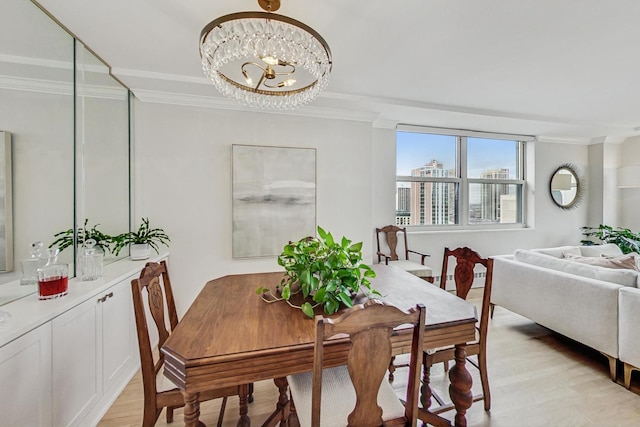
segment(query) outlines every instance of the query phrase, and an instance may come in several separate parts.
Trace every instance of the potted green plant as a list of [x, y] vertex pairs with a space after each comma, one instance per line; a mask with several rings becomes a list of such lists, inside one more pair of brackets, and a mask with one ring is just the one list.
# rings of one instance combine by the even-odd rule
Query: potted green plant
[[142, 222], [137, 231], [132, 231], [121, 234], [117, 236], [113, 237], [114, 245], [114, 254], [117, 256], [124, 247], [129, 245], [130, 249], [130, 256], [132, 260], [140, 260], [149, 258], [150, 254], [150, 248], [154, 249], [156, 253], [159, 253], [159, 245], [162, 244], [168, 246], [170, 239], [163, 229], [159, 228], [151, 228], [149, 222], [149, 218], [142, 218]]
[[[285, 268], [285, 275], [277, 289], [275, 296], [268, 288], [260, 287], [256, 292], [269, 302], [284, 300], [293, 307], [301, 309], [306, 316], [313, 318], [314, 308], [320, 306], [326, 314], [336, 313], [341, 305], [350, 307], [354, 304], [352, 298], [360, 289], [368, 295], [374, 294], [380, 295], [378, 291], [372, 289], [369, 279], [375, 277], [375, 272], [362, 261], [362, 242], [353, 243], [345, 237], [336, 242], [332, 234], [317, 226], [318, 237], [308, 237], [285, 245], [283, 251], [278, 257], [278, 264]], [[291, 300], [294, 295], [300, 295], [304, 302], [298, 305]]]
[[[98, 228], [99, 224], [96, 224], [90, 228], [88, 228], [88, 219], [85, 219], [83, 227], [78, 230], [77, 240], [79, 248], [87, 240], [92, 239], [96, 242], [95, 246], [100, 249], [105, 253], [111, 251], [111, 245], [113, 242], [113, 237], [102, 232]], [[70, 229], [54, 234], [54, 241], [49, 245], [49, 249], [55, 246], [61, 251], [68, 247], [73, 246], [74, 240], [74, 229], [70, 227]]]
[[619, 227], [615, 228], [601, 224], [597, 227], [589, 227], [587, 226], [579, 228], [586, 239], [581, 240], [581, 244], [586, 246], [596, 244], [590, 238], [596, 238], [604, 243], [615, 243], [621, 250], [625, 254], [632, 252], [640, 253], [640, 233], [635, 233], [629, 229]]

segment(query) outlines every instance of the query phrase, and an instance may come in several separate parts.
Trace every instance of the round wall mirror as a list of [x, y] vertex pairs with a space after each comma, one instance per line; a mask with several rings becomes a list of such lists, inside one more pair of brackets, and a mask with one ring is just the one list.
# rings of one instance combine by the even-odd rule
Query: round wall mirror
[[563, 209], [571, 209], [576, 207], [581, 199], [582, 195], [583, 185], [576, 170], [575, 166], [568, 164], [564, 164], [557, 168], [552, 175], [550, 182], [550, 192], [552, 199], [556, 205]]

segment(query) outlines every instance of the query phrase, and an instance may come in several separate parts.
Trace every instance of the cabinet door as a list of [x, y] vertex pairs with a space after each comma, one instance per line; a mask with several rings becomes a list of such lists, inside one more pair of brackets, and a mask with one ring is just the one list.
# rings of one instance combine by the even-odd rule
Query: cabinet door
[[51, 326], [47, 323], [0, 348], [0, 425], [9, 427], [28, 426], [52, 426], [51, 409], [52, 402], [51, 397]]
[[121, 387], [123, 382], [127, 381], [131, 370], [132, 358], [138, 354], [131, 345], [138, 342], [134, 340], [134, 329], [133, 308], [130, 282], [124, 281], [110, 289], [106, 294], [107, 298], [102, 304], [103, 372], [103, 388], [106, 394], [113, 387]]
[[100, 311], [102, 304], [95, 298], [83, 303], [56, 318], [52, 321], [53, 377], [53, 426], [60, 426], [77, 425], [100, 397], [102, 390], [100, 370], [101, 361]]

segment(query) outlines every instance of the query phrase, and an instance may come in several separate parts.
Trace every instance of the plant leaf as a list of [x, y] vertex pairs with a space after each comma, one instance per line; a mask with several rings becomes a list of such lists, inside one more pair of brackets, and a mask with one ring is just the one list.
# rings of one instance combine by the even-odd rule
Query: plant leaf
[[313, 319], [314, 315], [313, 309], [310, 303], [309, 302], [305, 302], [301, 307], [302, 312], [308, 317]]

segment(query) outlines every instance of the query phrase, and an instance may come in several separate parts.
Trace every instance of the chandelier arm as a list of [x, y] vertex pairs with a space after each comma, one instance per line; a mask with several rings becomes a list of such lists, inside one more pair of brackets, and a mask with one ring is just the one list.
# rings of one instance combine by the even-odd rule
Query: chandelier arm
[[291, 64], [286, 64], [292, 68], [292, 70], [290, 71], [274, 72], [274, 74], [278, 76], [281, 75], [292, 75], [295, 73], [296, 67]]

